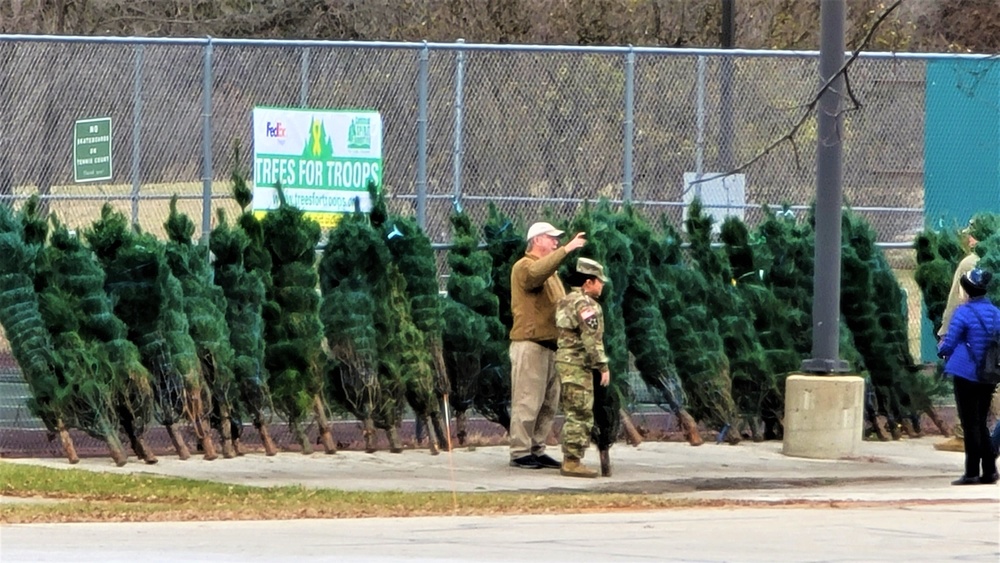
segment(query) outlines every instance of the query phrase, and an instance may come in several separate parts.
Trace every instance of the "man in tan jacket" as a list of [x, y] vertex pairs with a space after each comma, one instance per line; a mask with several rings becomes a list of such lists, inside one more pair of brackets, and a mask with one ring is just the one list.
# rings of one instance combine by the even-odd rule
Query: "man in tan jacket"
[[585, 233], [577, 233], [572, 240], [563, 247], [559, 247], [559, 238], [564, 232], [545, 222], [538, 222], [530, 226], [526, 237], [528, 244], [525, 255], [513, 265], [511, 273], [511, 304], [513, 324], [510, 334], [511, 385], [512, 389], [510, 436], [510, 466], [529, 469], [561, 468], [560, 462], [545, 454], [545, 442], [551, 431], [560, 398], [560, 382], [555, 370], [555, 353], [557, 346], [558, 330], [555, 323], [556, 304], [565, 294], [565, 287], [556, 272], [569, 253], [586, 244]]

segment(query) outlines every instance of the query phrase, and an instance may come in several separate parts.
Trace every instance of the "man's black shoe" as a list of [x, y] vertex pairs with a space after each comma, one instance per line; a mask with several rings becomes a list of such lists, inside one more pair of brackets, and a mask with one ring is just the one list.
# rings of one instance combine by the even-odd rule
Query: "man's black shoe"
[[539, 469], [542, 467], [536, 460], [535, 456], [530, 454], [528, 455], [513, 459], [510, 462], [510, 466], [526, 469]]
[[950, 484], [954, 485], [969, 485], [980, 484], [980, 478], [977, 476], [970, 476], [964, 475]]
[[994, 471], [991, 475], [987, 476], [985, 475], [980, 477], [979, 480], [981, 484], [994, 484], [1000, 481], [1000, 473]]
[[540, 455], [534, 455], [535, 462], [542, 468], [558, 469], [562, 466], [561, 462], [557, 461], [553, 458], [546, 454]]

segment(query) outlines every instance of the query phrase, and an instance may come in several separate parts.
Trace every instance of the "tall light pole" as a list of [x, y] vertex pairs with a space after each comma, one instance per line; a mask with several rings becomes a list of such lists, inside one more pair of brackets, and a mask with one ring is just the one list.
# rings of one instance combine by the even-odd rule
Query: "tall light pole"
[[842, 373], [848, 371], [849, 365], [839, 358], [841, 252], [842, 160], [843, 128], [842, 103], [846, 82], [842, 73], [838, 75], [845, 61], [845, 0], [821, 0], [821, 34], [819, 72], [821, 85], [831, 83], [820, 96], [817, 108], [818, 133], [817, 162], [816, 237], [814, 267], [813, 334], [812, 357], [803, 362], [802, 371], [813, 373]]
[[845, 0], [821, 0], [821, 43], [819, 69], [821, 85], [830, 84], [820, 95], [817, 108], [818, 114], [816, 237], [814, 266], [813, 335], [812, 357], [802, 363], [803, 374], [792, 374], [786, 380], [783, 453], [790, 456], [833, 459], [859, 455], [864, 421], [864, 380], [860, 377], [846, 374], [850, 366], [839, 357], [842, 193], [842, 147], [843, 137], [841, 108], [846, 80], [840, 73], [845, 60], [844, 50]]

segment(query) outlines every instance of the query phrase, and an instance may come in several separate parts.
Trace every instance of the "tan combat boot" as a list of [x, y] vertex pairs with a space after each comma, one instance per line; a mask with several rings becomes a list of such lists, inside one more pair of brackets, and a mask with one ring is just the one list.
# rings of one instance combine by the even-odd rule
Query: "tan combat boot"
[[964, 439], [956, 436], [950, 438], [946, 441], [934, 444], [934, 449], [941, 451], [960, 452], [964, 452]]
[[589, 468], [582, 464], [579, 458], [564, 456], [560, 472], [562, 476], [588, 478], [595, 478], [598, 476], [598, 472]]

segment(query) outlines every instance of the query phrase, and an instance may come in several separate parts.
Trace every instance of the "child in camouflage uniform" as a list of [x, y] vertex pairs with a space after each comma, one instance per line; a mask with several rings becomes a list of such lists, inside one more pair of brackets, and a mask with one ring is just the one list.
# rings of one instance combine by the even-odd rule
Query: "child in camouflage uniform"
[[601, 386], [607, 386], [610, 381], [608, 362], [603, 343], [604, 324], [602, 308], [595, 299], [601, 295], [606, 280], [603, 266], [594, 260], [579, 258], [576, 264], [576, 271], [570, 276], [569, 283], [572, 289], [556, 306], [556, 325], [559, 329], [556, 370], [562, 384], [561, 407], [565, 416], [562, 432], [563, 461], [561, 471], [563, 476], [597, 478], [597, 472], [583, 465], [581, 461], [589, 444], [591, 431], [594, 421], [593, 411], [594, 391], [593, 370], [601, 374]]

